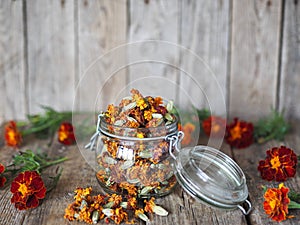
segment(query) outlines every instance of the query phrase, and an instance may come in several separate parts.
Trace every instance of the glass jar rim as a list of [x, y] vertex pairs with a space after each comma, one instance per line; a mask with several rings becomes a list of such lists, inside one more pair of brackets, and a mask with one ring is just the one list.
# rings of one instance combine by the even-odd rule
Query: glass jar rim
[[[169, 123], [163, 123], [159, 126], [146, 128], [146, 127], [133, 128], [129, 127], [125, 127], [113, 124], [110, 124], [105, 121], [104, 117], [100, 114], [98, 118], [98, 130], [99, 132], [111, 137], [120, 139], [131, 140], [154, 140], [165, 139], [166, 137], [167, 136], [176, 134], [178, 130], [178, 120], [177, 116], [174, 115], [174, 121], [173, 121]], [[150, 134], [152, 134], [148, 137], [138, 137], [130, 135], [131, 134], [135, 134], [140, 132], [144, 132]], [[111, 131], [119, 131], [116, 133]], [[156, 133], [160, 133], [157, 136]]]

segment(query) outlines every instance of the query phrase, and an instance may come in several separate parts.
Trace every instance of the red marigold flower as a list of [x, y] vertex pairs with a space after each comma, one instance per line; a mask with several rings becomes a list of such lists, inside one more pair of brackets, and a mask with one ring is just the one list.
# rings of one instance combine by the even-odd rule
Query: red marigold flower
[[5, 166], [4, 165], [0, 163], [0, 174], [2, 174], [5, 170]]
[[9, 121], [5, 126], [5, 141], [7, 146], [16, 147], [20, 146], [20, 145], [22, 141], [22, 136], [18, 129], [15, 121]]
[[223, 137], [224, 133], [224, 132], [226, 129], [226, 121], [224, 118], [216, 116], [209, 116], [209, 117], [205, 119], [202, 123], [202, 127], [204, 131], [204, 132], [207, 136], [218, 137]]
[[5, 184], [7, 179], [3, 176], [0, 176], [0, 188], [4, 187]]
[[264, 179], [270, 181], [274, 180], [279, 181], [284, 181], [289, 177], [294, 177], [296, 173], [297, 161], [297, 157], [295, 153], [290, 149], [284, 146], [278, 147], [280, 148], [275, 147], [266, 151], [267, 157], [263, 160], [259, 161], [258, 170], [260, 171], [262, 179]]
[[58, 131], [58, 141], [63, 144], [66, 145], [71, 145], [75, 143], [75, 139], [74, 130], [72, 124], [67, 122], [65, 122], [61, 124]]
[[11, 185], [11, 189], [10, 189], [13, 195], [10, 201], [16, 205], [14, 206], [20, 210], [35, 208], [39, 205], [39, 200], [44, 198], [46, 193], [46, 189], [43, 181], [40, 175], [35, 171], [27, 171], [20, 173], [13, 181]]
[[228, 144], [233, 147], [240, 148], [245, 148], [249, 146], [253, 143], [254, 139], [253, 135], [254, 129], [254, 128], [252, 123], [238, 120], [238, 118], [235, 118], [233, 122], [227, 126], [225, 138]]
[[278, 188], [273, 188], [267, 189], [267, 190], [264, 195], [264, 197], [265, 201], [264, 201], [263, 205], [265, 212], [272, 220], [277, 221], [279, 222], [287, 219], [292, 217], [294, 216], [287, 216], [288, 212], [288, 206], [290, 202], [290, 200], [288, 196], [289, 188], [285, 187], [283, 183], [281, 183]]
[[6, 181], [6, 179], [3, 175], [3, 174], [5, 170], [5, 169], [4, 165], [0, 163], [0, 187], [1, 189], [4, 185]]

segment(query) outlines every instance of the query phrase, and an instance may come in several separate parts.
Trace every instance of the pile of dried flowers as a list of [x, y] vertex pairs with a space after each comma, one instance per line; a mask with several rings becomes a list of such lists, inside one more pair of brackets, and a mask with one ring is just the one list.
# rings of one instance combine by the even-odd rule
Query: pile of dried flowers
[[118, 224], [125, 222], [131, 224], [135, 223], [134, 218], [139, 218], [146, 222], [150, 220], [146, 214], [147, 213], [151, 214], [154, 213], [161, 216], [167, 216], [168, 212], [163, 208], [155, 204], [155, 198], [143, 201], [143, 206], [139, 206], [139, 202], [137, 198], [129, 195], [125, 197], [120, 195], [114, 194], [105, 194], [91, 195], [92, 189], [91, 187], [87, 188], [78, 188], [74, 191], [75, 195], [74, 197], [75, 201], [68, 206], [65, 210], [64, 218], [70, 221], [74, 221], [75, 220], [85, 222], [90, 224], [95, 223], [102, 219], [108, 224], [110, 220]]

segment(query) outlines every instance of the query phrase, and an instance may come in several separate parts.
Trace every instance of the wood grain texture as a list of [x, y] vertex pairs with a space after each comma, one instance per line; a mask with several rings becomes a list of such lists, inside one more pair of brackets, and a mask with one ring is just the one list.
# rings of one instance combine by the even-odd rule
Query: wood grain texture
[[176, 67], [179, 63], [179, 51], [176, 45], [178, 43], [179, 21], [179, 0], [170, 1], [154, 0], [148, 2], [131, 0], [129, 2], [129, 19], [128, 42], [134, 44], [127, 46], [127, 69], [129, 77], [127, 90], [134, 88], [139, 89], [143, 95], [162, 96], [166, 99], [170, 99], [175, 100], [178, 88], [178, 71]]
[[26, 105], [26, 92], [25, 87], [26, 73], [24, 53], [24, 45], [26, 44], [24, 38], [23, 4], [23, 1], [1, 1], [0, 4], [0, 77], [0, 124], [5, 120], [12, 119], [24, 119], [27, 112]]
[[231, 66], [230, 77], [230, 99], [229, 112], [231, 116], [236, 116], [241, 118], [254, 120], [269, 113], [272, 107], [275, 107], [276, 97], [276, 90], [278, 70], [278, 57], [280, 45], [279, 37], [280, 33], [281, 9], [281, 0], [267, 1], [268, 0], [258, 1], [244, 1], [233, 1], [232, 24]]
[[280, 90], [279, 103], [279, 107], [281, 110], [285, 110], [285, 115], [289, 118], [300, 118], [300, 107], [298, 103], [300, 96], [300, 90], [299, 92], [300, 82], [299, 74], [300, 68], [300, 3], [296, 1], [285, 1], [284, 10], [284, 16], [282, 37], [283, 39], [282, 44], [281, 71]]
[[126, 80], [126, 71], [122, 70], [119, 73], [118, 71], [125, 63], [125, 49], [120, 48], [115, 50], [113, 49], [126, 42], [127, 16], [127, 5], [125, 0], [115, 1], [106, 0], [100, 1], [87, 0], [78, 2], [78, 34], [79, 76], [80, 82], [76, 91], [76, 108], [78, 109], [92, 112], [101, 110], [105, 110], [107, 105], [115, 101], [115, 96], [118, 91], [123, 88]]
[[74, 62], [74, 57], [75, 53], [74, 48], [74, 2], [69, 0], [40, 1], [31, 0], [26, 1], [27, 7], [28, 55], [28, 74], [29, 112], [36, 113], [41, 111], [40, 105], [47, 105], [59, 110], [66, 110], [72, 108], [74, 93]]
[[196, 107], [201, 108], [205, 107], [211, 109], [214, 114], [226, 116], [226, 100], [228, 92], [227, 87], [227, 76], [229, 51], [230, 25], [230, 1], [203, 1], [194, 0], [190, 1], [182, 1], [181, 6], [181, 19], [180, 44], [189, 49], [192, 52], [186, 51], [181, 52], [181, 67], [187, 74], [181, 73], [180, 80], [181, 89], [185, 90]]

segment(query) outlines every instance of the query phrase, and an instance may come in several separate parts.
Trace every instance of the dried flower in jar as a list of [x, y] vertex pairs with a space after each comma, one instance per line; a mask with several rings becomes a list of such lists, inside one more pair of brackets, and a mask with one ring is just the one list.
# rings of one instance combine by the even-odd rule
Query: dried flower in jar
[[114, 192], [122, 194], [141, 197], [160, 196], [170, 191], [176, 183], [176, 179], [173, 172], [169, 155], [170, 146], [169, 141], [165, 138], [169, 133], [169, 127], [173, 127], [173, 135], [177, 130], [177, 119], [174, 113], [174, 105], [171, 101], [164, 105], [161, 97], [143, 96], [137, 89], [131, 89], [131, 96], [123, 98], [117, 106], [112, 104], [108, 105], [107, 110], [101, 114], [101, 123], [105, 128], [107, 132], [102, 135], [100, 140], [102, 144], [97, 155], [97, 161], [99, 168], [97, 175], [97, 179], [107, 192]]

